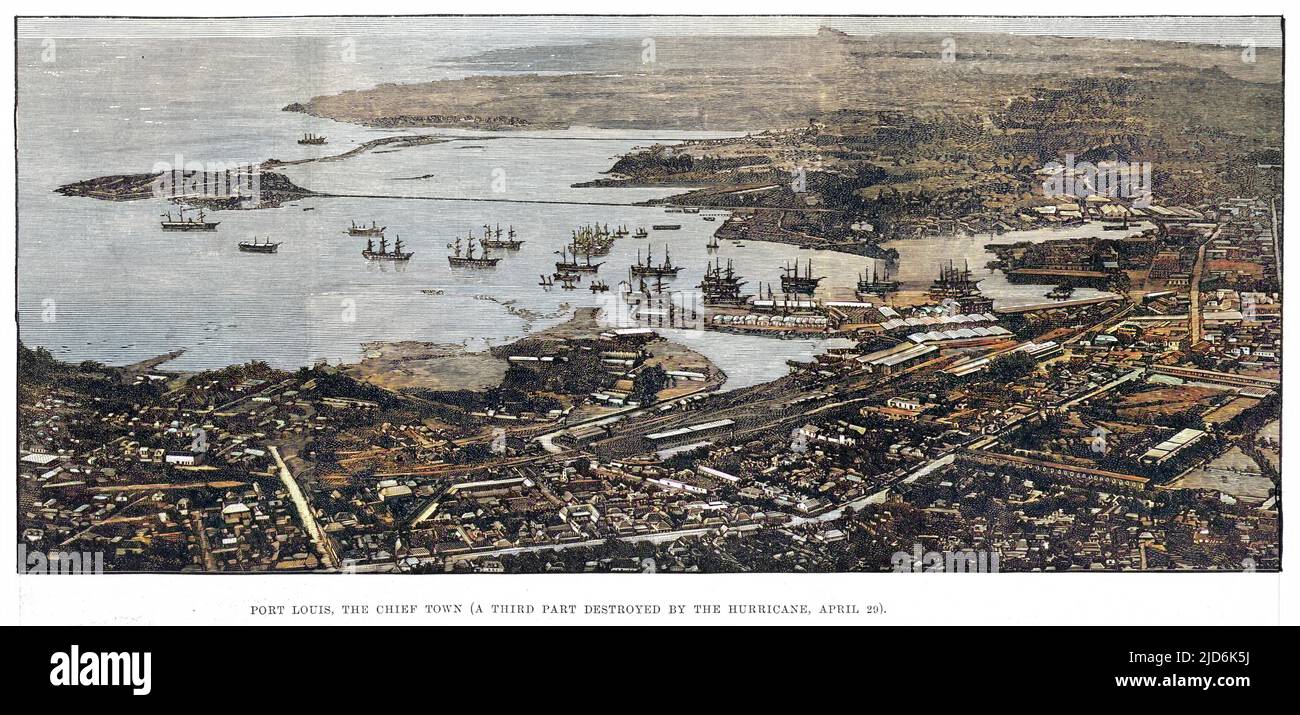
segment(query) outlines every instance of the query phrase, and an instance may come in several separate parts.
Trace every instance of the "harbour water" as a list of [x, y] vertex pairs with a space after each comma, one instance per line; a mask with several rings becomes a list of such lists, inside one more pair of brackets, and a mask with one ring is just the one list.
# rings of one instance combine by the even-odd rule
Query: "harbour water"
[[[751, 241], [707, 251], [704, 243], [721, 222], [630, 204], [675, 193], [672, 189], [572, 188], [573, 184], [598, 178], [623, 152], [673, 138], [727, 136], [727, 132], [654, 132], [577, 128], [563, 131], [504, 133], [434, 130], [381, 131], [279, 111], [289, 101], [370, 84], [454, 76], [456, 70], [396, 58], [465, 55], [471, 46], [424, 46], [419, 38], [403, 38], [424, 53], [364, 54], [335, 73], [332, 39], [252, 38], [232, 55], [230, 41], [187, 40], [182, 56], [205, 67], [179, 82], [157, 68], [177, 47], [161, 40], [60, 40], [57, 62], [42, 62], [38, 40], [19, 42], [19, 198], [18, 303], [21, 338], [66, 360], [127, 364], [181, 348], [186, 352], [169, 367], [193, 371], [260, 359], [280, 368], [358, 360], [366, 342], [408, 340], [462, 344], [475, 351], [563, 322], [580, 305], [609, 305], [638, 252], [653, 250], [657, 262], [667, 248], [683, 270], [671, 284], [674, 290], [693, 291], [710, 258], [733, 259], [750, 292], [778, 279], [786, 261], [813, 259], [815, 275], [825, 275], [820, 297], [844, 297], [868, 262], [858, 257]], [[220, 225], [214, 233], [163, 233], [158, 216], [172, 207], [162, 200], [111, 202], [53, 194], [62, 184], [108, 174], [145, 172], [179, 154], [189, 161], [230, 162], [331, 156], [378, 137], [416, 133], [441, 135], [447, 141], [400, 149], [382, 147], [347, 159], [291, 166], [285, 172], [302, 187], [336, 196], [307, 198], [269, 210], [211, 212]], [[1037, 302], [1042, 286], [1012, 286], [985, 267], [984, 243], [1070, 237], [1072, 230], [965, 239], [948, 237], [899, 242], [901, 281], [928, 284], [941, 261], [967, 259], [986, 291], [1000, 301]], [[809, 357], [821, 341], [732, 336], [697, 330], [672, 333], [726, 370], [731, 389], [784, 375], [786, 358]], [[591, 294], [586, 277], [577, 290], [541, 289], [538, 275], [550, 273], [573, 228], [594, 222], [633, 229], [680, 222], [682, 229], [619, 239], [597, 276], [611, 286], [611, 294]], [[494, 270], [452, 269], [444, 258], [454, 237], [482, 233], [484, 223], [517, 229], [523, 249], [495, 253], [503, 259]], [[415, 255], [407, 265], [367, 261], [359, 254], [366, 240], [344, 235], [351, 220], [380, 222]], [[236, 243], [258, 237], [283, 242], [276, 254], [240, 253]], [[299, 146], [294, 140], [306, 131], [326, 135], [326, 146]], [[312, 61], [328, 64], [330, 71], [302, 72]], [[288, 48], [269, 53], [264, 43]]]

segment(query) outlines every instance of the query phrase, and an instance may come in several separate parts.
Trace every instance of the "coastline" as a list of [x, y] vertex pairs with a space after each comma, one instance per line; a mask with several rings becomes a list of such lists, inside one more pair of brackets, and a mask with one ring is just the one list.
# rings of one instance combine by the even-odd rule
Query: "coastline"
[[[374, 341], [362, 344], [363, 354], [359, 361], [340, 365], [337, 369], [347, 376], [392, 391], [415, 390], [483, 392], [500, 386], [510, 366], [509, 355], [544, 348], [548, 345], [577, 340], [595, 340], [607, 327], [598, 322], [599, 307], [581, 307], [561, 323], [485, 350], [471, 351], [465, 345], [406, 340], [398, 341]], [[726, 373], [704, 355], [661, 333], [656, 340], [647, 343], [648, 364], [662, 365], [667, 369], [702, 368], [708, 376], [700, 390], [683, 390], [679, 387], [664, 390], [664, 400], [699, 391], [721, 389], [727, 378]], [[576, 400], [575, 407], [581, 406], [581, 400]]]

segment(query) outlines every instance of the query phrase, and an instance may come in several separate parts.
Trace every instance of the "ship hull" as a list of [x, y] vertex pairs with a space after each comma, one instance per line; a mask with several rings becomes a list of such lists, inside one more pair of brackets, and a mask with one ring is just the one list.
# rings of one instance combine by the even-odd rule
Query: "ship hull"
[[668, 269], [649, 267], [651, 268], [634, 266], [630, 269], [633, 276], [664, 277], [675, 277], [681, 268], [674, 268]]
[[888, 283], [867, 283], [859, 282], [857, 286], [857, 292], [863, 294], [869, 294], [882, 295], [892, 292], [896, 292], [899, 288], [899, 283], [894, 282]]
[[208, 232], [215, 231], [220, 222], [213, 222], [211, 223], [177, 224], [162, 224], [162, 230], [167, 231], [192, 232]]
[[487, 268], [496, 266], [501, 259], [497, 258], [491, 258], [485, 259], [448, 256], [449, 266], [456, 267]]
[[819, 281], [796, 280], [783, 277], [781, 281], [782, 292], [793, 293], [809, 295], [813, 294], [818, 286]]
[[395, 253], [377, 253], [369, 251], [362, 251], [362, 256], [368, 260], [375, 261], [383, 260], [392, 261], [409, 261], [413, 255], [413, 252]]

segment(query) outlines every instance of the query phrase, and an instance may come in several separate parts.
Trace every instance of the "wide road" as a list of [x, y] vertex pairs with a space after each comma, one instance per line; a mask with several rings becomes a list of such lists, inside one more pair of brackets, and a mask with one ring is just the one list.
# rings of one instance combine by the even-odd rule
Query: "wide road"
[[1271, 217], [1271, 235], [1276, 272], [1276, 279], [1280, 290], [1282, 284], [1282, 269], [1283, 271], [1281, 245], [1279, 239], [1278, 220], [1276, 204], [1276, 198], [1270, 199]]
[[330, 540], [324, 535], [315, 518], [314, 513], [304, 496], [296, 480], [283, 460], [276, 446], [268, 447], [277, 463], [280, 479], [288, 491], [306, 531], [311, 539], [315, 544], [329, 568], [338, 568], [339, 560]]
[[1209, 244], [1216, 238], [1219, 232], [1216, 230], [1206, 241], [1202, 242], [1198, 250], [1197, 258], [1192, 273], [1189, 294], [1189, 334], [1190, 344], [1194, 346], [1201, 342], [1203, 333], [1202, 328], [1202, 319], [1199, 288], [1205, 261], [1205, 254]]

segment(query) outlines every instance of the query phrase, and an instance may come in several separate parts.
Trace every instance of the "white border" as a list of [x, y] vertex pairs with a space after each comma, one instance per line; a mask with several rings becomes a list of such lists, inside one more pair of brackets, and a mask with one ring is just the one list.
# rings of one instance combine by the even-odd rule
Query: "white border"
[[[1002, 574], [954, 577], [940, 574], [662, 575], [655, 577], [611, 575], [450, 576], [446, 577], [302, 575], [142, 575], [18, 578], [13, 550], [0, 548], [1, 622], [31, 624], [446, 624], [599, 623], [896, 624], [1294, 624], [1295, 608], [1286, 609], [1296, 566], [1298, 524], [1285, 527], [1283, 574]], [[961, 1], [889, 3], [663, 0], [610, 10], [607, 2], [566, 0], [538, 3], [483, 0], [469, 8], [478, 13], [644, 14], [961, 15], [976, 10], [989, 15], [1038, 15], [1062, 8], [1026, 1], [986, 2], [977, 7]], [[233, 0], [190, 8], [154, 0], [113, 4], [110, 11], [120, 15], [166, 16], [179, 15], [290, 16], [300, 14], [416, 14], [464, 11], [467, 7], [377, 0], [362, 7], [342, 2], [291, 3], [280, 0]], [[0, 533], [15, 535], [15, 361], [16, 322], [4, 321], [0, 464], [9, 478], [0, 490]], [[1283, 15], [1282, 2], [1218, 3], [1154, 0], [1136, 7], [1130, 2], [1098, 1], [1067, 15], [1217, 15]], [[341, 604], [451, 604], [526, 603], [539, 607], [532, 615], [340, 615]], [[777, 603], [885, 605], [885, 615], [833, 616], [728, 616], [725, 604]], [[98, 2], [23, 2], [13, 4], [14, 15], [104, 15], [109, 8]], [[334, 616], [253, 616], [252, 605], [333, 604]], [[665, 612], [658, 615], [582, 616], [583, 604], [659, 604]], [[4, 161], [0, 225], [14, 226], [13, 161]], [[1297, 424], [1297, 401], [1284, 384], [1283, 441], [1288, 445]], [[722, 604], [723, 615], [666, 614], [668, 604]], [[1300, 346], [1287, 335], [1284, 368], [1288, 374], [1299, 375]], [[539, 608], [546, 603], [579, 605], [578, 616], [542, 616]], [[13, 52], [5, 49], [1, 73], [7, 94], [13, 92]], [[7, 315], [16, 316], [13, 289], [3, 291]], [[13, 234], [6, 229], [5, 263], [14, 257]], [[13, 146], [13, 123], [4, 121], [4, 145]], [[1295, 116], [1293, 96], [1286, 97], [1287, 116]], [[1287, 487], [1295, 480], [1284, 470]]]

